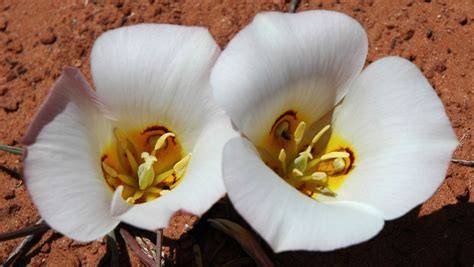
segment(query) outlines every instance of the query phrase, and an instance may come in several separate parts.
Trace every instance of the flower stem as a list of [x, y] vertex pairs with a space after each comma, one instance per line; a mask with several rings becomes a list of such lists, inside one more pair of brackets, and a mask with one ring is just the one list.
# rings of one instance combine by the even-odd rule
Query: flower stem
[[20, 148], [15, 147], [11, 146], [5, 145], [0, 144], [0, 151], [3, 151], [17, 155], [22, 155], [22, 149]]
[[26, 236], [46, 231], [51, 228], [45, 223], [43, 222], [40, 223], [32, 226], [28, 226], [21, 229], [9, 232], [3, 233], [0, 234], [0, 242], [9, 240]]
[[163, 229], [159, 229], [157, 230], [156, 251], [156, 257], [155, 259], [156, 263], [156, 267], [161, 267], [161, 257], [162, 247], [163, 233]]
[[136, 240], [128, 231], [121, 227], [120, 232], [120, 233], [123, 238], [130, 248], [134, 253], [146, 266], [151, 267], [156, 266], [156, 264], [154, 260], [146, 254], [144, 252]]
[[110, 263], [112, 267], [116, 267], [120, 266], [119, 264], [119, 260], [117, 244], [115, 238], [111, 235], [106, 235], [106, 242], [108, 250], [108, 253], [110, 253]]
[[290, 6], [289, 8], [289, 12], [291, 13], [295, 13], [297, 7], [298, 7], [300, 0], [291, 0]]

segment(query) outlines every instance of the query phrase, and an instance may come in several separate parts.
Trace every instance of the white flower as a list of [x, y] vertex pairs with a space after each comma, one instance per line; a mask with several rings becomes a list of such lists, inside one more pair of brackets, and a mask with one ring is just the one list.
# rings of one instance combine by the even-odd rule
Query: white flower
[[326, 251], [344, 247], [365, 241], [378, 233], [386, 220], [398, 218], [429, 198], [443, 181], [451, 155], [457, 144], [456, 139], [442, 105], [433, 89], [413, 63], [397, 57], [389, 57], [376, 61], [361, 72], [367, 53], [367, 37], [362, 27], [353, 19], [341, 13], [326, 11], [310, 11], [297, 14], [288, 14], [271, 12], [260, 14], [231, 41], [219, 58], [211, 74], [211, 81], [217, 101], [222, 105], [245, 138], [235, 138], [225, 146], [223, 161], [224, 181], [230, 199], [237, 210], [276, 252], [297, 249]]
[[81, 241], [91, 241], [109, 232], [121, 221], [150, 230], [166, 227], [172, 214], [180, 209], [200, 216], [225, 192], [221, 176], [221, 157], [223, 145], [233, 134], [231, 126], [224, 114], [213, 101], [209, 81], [210, 70], [221, 51], [205, 28], [145, 24], [112, 30], [100, 36], [94, 45], [91, 56], [91, 68], [96, 91], [90, 88], [78, 69], [67, 68], [58, 80], [33, 121], [24, 138], [27, 154], [24, 160], [24, 172], [27, 188], [41, 215], [51, 227], [71, 238]]

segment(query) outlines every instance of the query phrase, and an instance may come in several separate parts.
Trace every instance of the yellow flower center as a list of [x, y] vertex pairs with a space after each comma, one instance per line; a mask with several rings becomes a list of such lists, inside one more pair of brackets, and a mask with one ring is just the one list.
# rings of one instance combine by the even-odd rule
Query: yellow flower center
[[354, 167], [355, 154], [350, 144], [333, 132], [329, 136], [330, 125], [317, 129], [315, 135], [310, 134], [304, 121], [297, 118], [296, 112], [291, 110], [286, 112], [278, 118], [273, 125], [263, 145], [258, 147], [261, 156], [264, 161], [270, 168], [287, 182], [295, 188], [306, 195], [316, 199], [318, 195], [322, 195], [334, 197], [337, 196], [335, 192]]
[[101, 158], [101, 163], [104, 177], [106, 182], [114, 192], [119, 186], [123, 186], [122, 196], [129, 204], [139, 204], [153, 200], [168, 193], [180, 183], [186, 172], [188, 164], [191, 158], [191, 154], [186, 154], [182, 152], [181, 146], [174, 133], [161, 126], [154, 126], [141, 131], [132, 131], [125, 133], [117, 128], [114, 131], [115, 138], [111, 144], [106, 148]]

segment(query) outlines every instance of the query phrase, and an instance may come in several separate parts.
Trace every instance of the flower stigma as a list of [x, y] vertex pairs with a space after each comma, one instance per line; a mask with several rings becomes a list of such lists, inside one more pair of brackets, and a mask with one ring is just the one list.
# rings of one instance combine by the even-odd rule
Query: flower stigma
[[321, 195], [332, 197], [336, 196], [336, 191], [354, 167], [355, 154], [350, 144], [333, 132], [329, 134], [331, 126], [327, 125], [321, 128], [313, 135], [309, 134], [308, 126], [305, 121], [297, 118], [295, 111], [290, 110], [277, 118], [271, 129], [269, 134], [262, 145], [257, 147], [261, 156], [267, 166], [268, 166], [284, 180], [299, 191], [308, 196], [314, 199]]
[[114, 131], [115, 138], [102, 155], [101, 160], [102, 171], [106, 182], [113, 192], [120, 186], [123, 186], [122, 197], [130, 204], [139, 204], [154, 200], [168, 193], [180, 183], [185, 175], [191, 157], [190, 153], [184, 153], [180, 144], [177, 139], [175, 134], [164, 127], [160, 126], [151, 126], [142, 131], [131, 131], [126, 133], [117, 128]]

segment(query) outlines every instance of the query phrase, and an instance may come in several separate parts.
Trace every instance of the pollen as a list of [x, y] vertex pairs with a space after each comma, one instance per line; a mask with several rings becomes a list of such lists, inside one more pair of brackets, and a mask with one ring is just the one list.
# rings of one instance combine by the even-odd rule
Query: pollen
[[115, 191], [119, 186], [123, 186], [122, 197], [128, 204], [138, 204], [154, 200], [167, 194], [177, 186], [185, 176], [191, 157], [190, 153], [184, 153], [175, 133], [162, 126], [153, 126], [145, 129], [125, 132], [117, 128], [114, 131], [114, 139], [109, 146], [107, 146], [102, 154], [101, 161], [101, 165], [105, 181], [111, 190]]
[[318, 131], [314, 131], [313, 126], [308, 128], [306, 122], [296, 116], [296, 111], [287, 111], [276, 120], [268, 136], [265, 140], [263, 144], [259, 146], [259, 150], [266, 164], [283, 179], [302, 193], [316, 200], [320, 196], [336, 197], [338, 189], [355, 166], [355, 155], [354, 150], [350, 144], [334, 132], [329, 132], [331, 125], [322, 126]]

